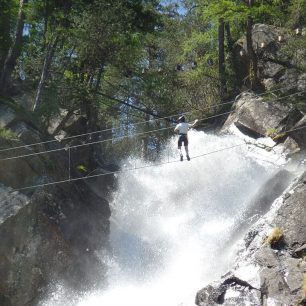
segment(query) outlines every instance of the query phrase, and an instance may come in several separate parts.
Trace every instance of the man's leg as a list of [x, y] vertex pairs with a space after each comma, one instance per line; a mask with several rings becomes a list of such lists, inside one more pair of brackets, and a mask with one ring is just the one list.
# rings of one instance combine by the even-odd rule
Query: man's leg
[[181, 148], [183, 140], [183, 138], [180, 134], [178, 141], [178, 148], [180, 156], [180, 160], [183, 161], [183, 156]]
[[178, 146], [178, 148], [180, 156], [180, 160], [183, 161], [183, 156], [181, 148], [181, 146]]
[[187, 160], [190, 161], [189, 153], [188, 146], [187, 144], [185, 147], [185, 148]]

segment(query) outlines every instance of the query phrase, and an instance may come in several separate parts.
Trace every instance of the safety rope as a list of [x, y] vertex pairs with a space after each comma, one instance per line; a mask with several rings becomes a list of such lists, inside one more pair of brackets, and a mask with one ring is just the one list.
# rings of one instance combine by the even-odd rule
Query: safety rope
[[[30, 144], [8, 148], [0, 149], [0, 152], [9, 151], [24, 148], [28, 148], [32, 146], [35, 146], [57, 142], [64, 142], [64, 141], [80, 137], [88, 136], [89, 135], [93, 135], [122, 128], [122, 124], [121, 126], [109, 128], [91, 132], [70, 136], [60, 139], [61, 140], [56, 139], [40, 142], [38, 142]], [[170, 118], [175, 117], [182, 115], [186, 115], [191, 113], [193, 111], [186, 111], [188, 112], [174, 114], [169, 116], [163, 117], [135, 123], [133, 123], [133, 126], [135, 126], [148, 123], [150, 122], [154, 122]], [[201, 110], [205, 110], [220, 106], [221, 106], [233, 103], [237, 100], [236, 99], [225, 102], [216, 104], [204, 108]], [[282, 89], [276, 89], [272, 91], [267, 91], [263, 93], [259, 94], [256, 94], [257, 97], [268, 94], [274, 93], [281, 90]], [[303, 93], [303, 91], [301, 92], [296, 92], [295, 94]], [[278, 98], [282, 100], [282, 97]]]
[[[172, 160], [164, 162], [145, 165], [144, 166], [136, 167], [121, 170], [106, 172], [108, 173], [102, 173], [75, 178], [71, 178], [63, 180], [52, 182], [34, 185], [21, 188], [17, 189], [13, 189], [13, 191], [20, 191], [35, 188], [42, 187], [59, 184], [64, 183], [72, 182], [103, 176], [110, 175], [138, 170], [148, 168], [155, 167], [167, 164], [175, 163], [181, 161], [174, 159], [176, 160]], [[194, 157], [191, 158], [194, 159], [209, 155], [223, 151], [237, 147], [244, 145], [248, 145], [246, 144], [248, 143], [244, 142], [243, 143], [220, 149], [194, 156]]]
[[[138, 170], [141, 169], [149, 168], [166, 164], [180, 162], [180, 160], [169, 160], [169, 158], [168, 157], [168, 161], [164, 162], [146, 165], [138, 167], [135, 166], [135, 167], [127, 169], [120, 170], [107, 172], [108, 173], [102, 173], [93, 175], [89, 175], [82, 177], [75, 178], [71, 178], [70, 173], [70, 163], [69, 166], [69, 177], [68, 179], [52, 182], [34, 185], [29, 186], [17, 189], [12, 190], [15, 191], [20, 191], [30, 189], [47, 186], [59, 184], [63, 183], [72, 182], [93, 178], [120, 173]], [[245, 140], [244, 142], [239, 144], [216, 150], [208, 152], [198, 155], [192, 157], [192, 159], [194, 159], [198, 158], [217, 153], [223, 151], [242, 146], [243, 145], [248, 145], [248, 144]], [[277, 134], [275, 135], [281, 135], [290, 132], [303, 129], [306, 128], [306, 126], [302, 126], [294, 129], [287, 130]]]
[[[48, 150], [26, 154], [10, 157], [0, 159], [0, 161], [6, 161], [21, 158], [40, 155], [42, 154], [51, 153], [57, 152], [65, 150], [65, 151], [73, 149], [91, 145], [98, 144], [110, 141], [116, 141], [121, 140], [125, 138], [130, 138], [137, 137], [143, 135], [159, 132], [171, 129], [174, 127], [172, 126], [168, 127], [157, 129], [144, 132], [135, 133], [131, 135], [126, 135], [115, 138], [110, 138], [102, 140], [94, 141], [67, 147]], [[226, 112], [216, 115], [202, 118], [197, 121], [204, 121], [210, 119], [211, 119], [232, 113], [236, 111], [237, 110], [231, 110], [233, 111]], [[302, 93], [304, 92], [298, 92], [289, 95], [272, 100], [269, 101], [272, 102], [278, 101], [295, 95], [297, 95]], [[26, 148], [28, 146], [22, 146]], [[286, 132], [281, 132], [284, 133]]]

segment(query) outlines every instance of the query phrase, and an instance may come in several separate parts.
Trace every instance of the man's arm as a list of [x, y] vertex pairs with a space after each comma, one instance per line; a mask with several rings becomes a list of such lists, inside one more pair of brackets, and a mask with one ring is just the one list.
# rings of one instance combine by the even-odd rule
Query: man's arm
[[190, 126], [192, 128], [197, 124], [198, 120], [197, 118]]

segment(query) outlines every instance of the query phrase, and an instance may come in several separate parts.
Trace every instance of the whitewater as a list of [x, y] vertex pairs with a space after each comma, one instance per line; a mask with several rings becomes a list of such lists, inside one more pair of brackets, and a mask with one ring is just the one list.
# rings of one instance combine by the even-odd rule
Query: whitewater
[[98, 290], [77, 295], [69, 293], [65, 288], [59, 285], [47, 301], [40, 305], [51, 306], [75, 305], [80, 306], [141, 306], [193, 306], [197, 291], [229, 270], [234, 258], [238, 240], [244, 235], [238, 227], [252, 197], [258, 190], [286, 161], [279, 155], [247, 144], [243, 138], [232, 135], [217, 136], [200, 131], [191, 130], [189, 134], [189, 146], [191, 161], [180, 162], [177, 147], [177, 137], [172, 137], [163, 149], [157, 166], [152, 162], [146, 162], [138, 157], [132, 157], [122, 162], [122, 172], [117, 174], [118, 186], [111, 199], [111, 239], [112, 255], [100, 254], [101, 262], [108, 265], [107, 286]]

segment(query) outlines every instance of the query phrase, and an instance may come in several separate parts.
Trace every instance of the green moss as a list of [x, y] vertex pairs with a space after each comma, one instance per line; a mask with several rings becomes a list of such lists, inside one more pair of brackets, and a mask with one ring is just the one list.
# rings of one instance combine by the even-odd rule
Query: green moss
[[278, 227], [275, 227], [270, 234], [266, 239], [265, 242], [270, 245], [273, 246], [280, 242], [283, 238], [284, 237], [283, 230]]
[[80, 165], [77, 166], [77, 169], [82, 172], [87, 172], [87, 170], [86, 166], [80, 164]]
[[274, 128], [268, 128], [266, 134], [267, 137], [271, 137], [272, 138], [276, 136], [277, 134], [277, 130]]
[[0, 129], [0, 138], [11, 140], [12, 139], [17, 139], [17, 134], [16, 134], [10, 130], [9, 129], [1, 128]]

